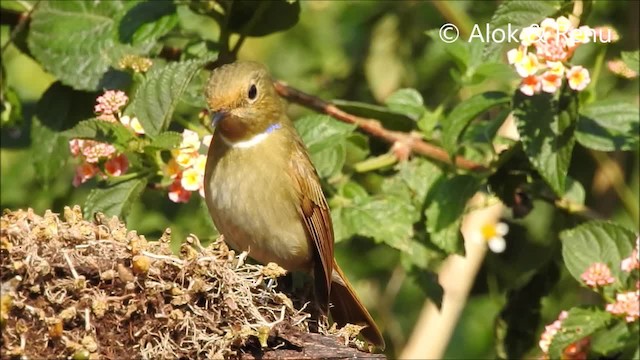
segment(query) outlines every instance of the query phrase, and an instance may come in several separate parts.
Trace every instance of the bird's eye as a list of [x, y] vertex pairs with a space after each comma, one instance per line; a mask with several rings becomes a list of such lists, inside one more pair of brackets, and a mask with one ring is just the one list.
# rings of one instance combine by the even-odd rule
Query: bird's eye
[[258, 92], [255, 84], [252, 84], [249, 89], [248, 92], [248, 96], [249, 100], [253, 101], [256, 100]]

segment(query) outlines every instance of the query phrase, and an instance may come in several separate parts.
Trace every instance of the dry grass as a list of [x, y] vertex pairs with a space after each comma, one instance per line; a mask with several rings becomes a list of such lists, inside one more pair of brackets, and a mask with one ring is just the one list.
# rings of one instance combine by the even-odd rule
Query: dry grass
[[[205, 248], [193, 234], [182, 245], [180, 256], [173, 255], [169, 247], [170, 233], [169, 228], [159, 241], [146, 241], [145, 237], [127, 229], [116, 217], [109, 219], [99, 213], [92, 222], [83, 220], [80, 207], [64, 209], [63, 219], [48, 210], [42, 218], [30, 210], [5, 211], [1, 219], [0, 279], [2, 283], [2, 330], [1, 357], [54, 358], [72, 357], [79, 359], [107, 358], [114, 359], [137, 357], [148, 358], [222, 358], [235, 357], [251, 348], [286, 347], [296, 343], [287, 339], [287, 334], [308, 332], [310, 325], [327, 335], [326, 322], [316, 323], [304, 309], [295, 308], [290, 298], [276, 289], [277, 278], [285, 272], [275, 264], [264, 266], [245, 263], [246, 254], [235, 255], [220, 239]], [[352, 341], [352, 334], [346, 334], [347, 341]]]

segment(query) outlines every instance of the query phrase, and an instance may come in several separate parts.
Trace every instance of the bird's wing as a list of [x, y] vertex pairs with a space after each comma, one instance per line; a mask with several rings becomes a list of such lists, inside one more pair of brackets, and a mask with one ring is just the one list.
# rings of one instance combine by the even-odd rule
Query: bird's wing
[[294, 148], [292, 152], [290, 166], [293, 183], [299, 198], [299, 211], [307, 232], [308, 239], [313, 241], [314, 255], [314, 274], [317, 296], [322, 309], [325, 313], [328, 308], [333, 268], [333, 251], [334, 236], [330, 211], [321, 187], [318, 175], [308, 156], [303, 144], [300, 140], [296, 139]]

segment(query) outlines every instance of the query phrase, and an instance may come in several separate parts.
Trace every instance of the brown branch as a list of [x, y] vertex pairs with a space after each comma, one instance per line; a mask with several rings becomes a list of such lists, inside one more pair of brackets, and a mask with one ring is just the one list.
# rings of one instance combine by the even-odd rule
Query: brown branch
[[487, 170], [485, 166], [459, 156], [455, 156], [455, 164], [444, 149], [424, 141], [409, 133], [385, 129], [378, 120], [356, 116], [339, 109], [336, 105], [291, 87], [282, 81], [275, 81], [275, 88], [280, 95], [288, 100], [319, 112], [324, 113], [336, 119], [347, 123], [354, 124], [362, 131], [392, 144], [398, 143], [407, 145], [412, 151], [428, 158], [434, 160], [447, 164], [454, 165], [459, 168], [474, 171], [482, 171]]

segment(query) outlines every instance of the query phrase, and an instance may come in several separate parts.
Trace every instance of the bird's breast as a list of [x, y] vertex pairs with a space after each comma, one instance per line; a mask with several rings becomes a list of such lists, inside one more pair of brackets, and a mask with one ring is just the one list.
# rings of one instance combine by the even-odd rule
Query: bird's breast
[[311, 262], [311, 252], [299, 211], [298, 199], [293, 187], [289, 164], [290, 150], [279, 141], [276, 133], [272, 133], [268, 138], [250, 147], [233, 148], [227, 144], [216, 143], [216, 137], [212, 146], [219, 146], [210, 155], [207, 166], [209, 170], [205, 179], [207, 205], [216, 226], [231, 246], [239, 251], [249, 251], [249, 256], [262, 263], [275, 262], [286, 269], [291, 270], [309, 269]]

